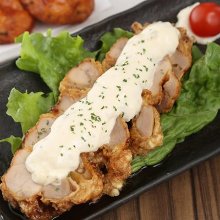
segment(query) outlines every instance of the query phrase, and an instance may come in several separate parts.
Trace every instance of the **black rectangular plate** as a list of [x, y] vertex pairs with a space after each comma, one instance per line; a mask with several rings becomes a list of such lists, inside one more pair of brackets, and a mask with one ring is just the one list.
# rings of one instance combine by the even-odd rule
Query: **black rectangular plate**
[[[121, 193], [120, 196], [112, 198], [107, 196], [102, 197], [98, 202], [91, 204], [84, 204], [73, 207], [69, 212], [65, 213], [57, 219], [62, 220], [68, 220], [73, 219], [78, 220], [87, 219], [92, 219], [115, 207], [124, 203], [130, 199], [158, 184], [203, 161], [220, 152], [220, 113], [217, 118], [209, 125], [196, 134], [189, 137], [182, 143], [177, 145], [175, 149], [169, 157], [161, 164], [155, 167], [151, 167], [145, 168], [128, 179], [126, 184]], [[95, 49], [98, 45], [98, 41], [103, 33], [111, 30], [115, 27], [121, 27], [129, 30], [133, 21], [146, 22], [151, 22], [160, 20], [165, 21], [175, 22], [178, 11], [183, 8], [196, 2], [192, 0], [148, 0], [134, 8], [120, 14], [111, 17], [97, 24], [90, 26], [79, 33], [86, 41], [86, 47], [90, 49]], [[21, 135], [20, 126], [14, 123], [12, 119], [5, 114], [6, 108], [7, 98], [11, 89], [15, 87], [21, 91], [49, 91], [37, 74], [23, 72], [17, 69], [15, 65], [15, 61], [10, 61], [0, 66], [0, 138], [7, 137], [12, 134], [17, 135]], [[12, 210], [11, 210], [7, 202], [4, 201], [0, 192], [0, 219], [8, 220], [12, 220], [26, 219]], [[8, 144], [0, 144], [0, 175], [3, 174], [9, 165], [12, 156]]]

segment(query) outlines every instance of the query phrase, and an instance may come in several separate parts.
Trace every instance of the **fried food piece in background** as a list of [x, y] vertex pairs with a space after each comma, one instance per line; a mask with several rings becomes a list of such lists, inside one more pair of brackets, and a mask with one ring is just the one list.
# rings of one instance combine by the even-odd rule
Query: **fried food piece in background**
[[21, 34], [25, 31], [29, 31], [32, 29], [34, 21], [27, 11], [25, 11], [19, 0], [1, 0], [0, 3], [0, 43], [3, 44], [14, 42], [15, 37], [16, 37]]
[[90, 15], [94, 8], [94, 0], [21, 0], [21, 2], [26, 9], [27, 10], [28, 10], [31, 15], [37, 19], [43, 22], [53, 24], [72, 24], [81, 22], [85, 20]]

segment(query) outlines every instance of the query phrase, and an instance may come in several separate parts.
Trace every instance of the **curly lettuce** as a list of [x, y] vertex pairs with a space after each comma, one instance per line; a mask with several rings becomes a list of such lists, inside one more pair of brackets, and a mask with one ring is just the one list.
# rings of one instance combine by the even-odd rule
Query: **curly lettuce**
[[41, 33], [34, 33], [30, 34], [26, 32], [17, 40], [22, 42], [21, 46], [20, 57], [16, 62], [17, 67], [22, 70], [33, 72], [39, 74], [43, 80], [51, 90], [53, 92], [55, 100], [56, 100], [59, 94], [58, 88], [60, 82], [68, 71], [79, 63], [85, 58], [90, 57], [95, 57], [96, 52], [91, 52], [83, 48], [84, 40], [79, 36], [73, 37], [67, 32], [61, 32], [58, 36], [54, 37], [51, 35], [51, 31], [48, 31], [46, 37]]
[[[23, 135], [30, 128], [35, 125], [42, 113], [48, 112], [57, 100], [59, 93], [58, 89], [60, 81], [63, 79], [68, 70], [80, 63], [84, 58], [96, 56], [96, 52], [90, 52], [84, 48], [84, 40], [79, 36], [73, 37], [67, 32], [61, 32], [58, 36], [54, 37], [51, 35], [51, 31], [48, 31], [46, 36], [40, 33], [36, 33], [30, 34], [26, 32], [21, 36], [17, 38], [17, 42], [21, 42], [20, 58], [16, 62], [17, 67], [22, 70], [33, 72], [39, 74], [43, 80], [51, 90], [53, 92], [46, 95], [41, 92], [33, 93], [22, 93], [15, 89], [12, 90], [8, 99], [7, 109], [7, 114], [13, 118], [15, 122], [19, 122], [20, 123]], [[21, 138], [19, 137], [10, 136], [10, 137], [1, 140], [0, 142], [7, 142], [11, 144], [12, 153], [21, 145]]]
[[18, 149], [20, 148], [22, 142], [22, 138], [13, 136], [12, 134], [10, 137], [3, 139], [0, 140], [0, 144], [2, 142], [8, 142], [11, 146], [11, 152], [14, 154], [17, 150]]
[[132, 165], [133, 172], [134, 172], [145, 166], [155, 165], [165, 158], [173, 149], [177, 143], [184, 141], [185, 137], [197, 132], [210, 122], [214, 120], [220, 108], [220, 46], [214, 43], [210, 43], [207, 48], [205, 55], [201, 57], [201, 54], [196, 47], [193, 49], [195, 62], [188, 76], [184, 78], [181, 94], [171, 112], [161, 115], [161, 121], [164, 137], [164, 144], [142, 157], [137, 157], [133, 160]]
[[[30, 128], [35, 125], [38, 120], [40, 115], [44, 113], [49, 111], [54, 104], [54, 98], [52, 93], [50, 93], [46, 95], [41, 92], [33, 93], [34, 92], [29, 93], [25, 92], [23, 93], [13, 88], [11, 91], [8, 99], [7, 108], [8, 109], [6, 113], [13, 118], [14, 121], [20, 123], [23, 135], [24, 134], [25, 134], [29, 128]], [[0, 142], [8, 142], [11, 146], [11, 150], [13, 154], [20, 146], [22, 141], [21, 142], [21, 137], [14, 137], [12, 134], [10, 137], [0, 140]]]
[[26, 93], [22, 93], [14, 88], [13, 88], [10, 93], [8, 100], [7, 107], [8, 109], [6, 113], [13, 118], [15, 122], [19, 122], [21, 124], [22, 132], [24, 135], [28, 129], [35, 125], [38, 120], [40, 115], [43, 113], [48, 112], [53, 104], [54, 106], [54, 101], [52, 93], [50, 93], [46, 96], [45, 94], [41, 92], [33, 93], [34, 92], [29, 93], [25, 92]]

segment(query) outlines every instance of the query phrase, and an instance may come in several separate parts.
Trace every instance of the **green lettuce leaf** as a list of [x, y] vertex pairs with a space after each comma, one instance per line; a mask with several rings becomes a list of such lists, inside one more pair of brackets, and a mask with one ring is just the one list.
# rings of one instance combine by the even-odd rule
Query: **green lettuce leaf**
[[8, 109], [6, 113], [13, 118], [15, 122], [19, 122], [21, 125], [22, 130], [23, 134], [30, 128], [35, 125], [38, 120], [40, 115], [43, 113], [48, 112], [53, 104], [54, 106], [54, 100], [53, 95], [54, 94], [50, 93], [46, 96], [42, 92], [32, 93], [34, 92], [29, 93], [25, 92], [25, 93], [18, 92], [15, 88], [11, 90], [8, 100], [7, 107]]
[[106, 32], [101, 38], [102, 46], [100, 50], [100, 52], [98, 56], [98, 60], [102, 61], [104, 58], [106, 54], [110, 49], [115, 42], [120, 38], [122, 37], [126, 37], [129, 38], [133, 36], [133, 33], [128, 31], [126, 31], [120, 28], [114, 28], [112, 32]]
[[203, 55], [203, 54], [197, 46], [193, 45], [192, 50], [192, 58], [194, 64], [197, 60], [199, 60]]
[[[196, 61], [191, 69], [188, 79], [184, 81], [181, 94], [171, 112], [162, 115], [161, 119], [161, 123], [164, 135], [164, 141], [163, 145], [155, 149], [145, 156], [141, 157], [137, 157], [133, 160], [132, 165], [133, 172], [138, 171], [141, 167], [146, 166], [154, 165], [158, 163], [162, 160], [172, 151], [176, 144], [182, 142], [185, 137], [197, 132], [213, 120], [216, 116], [220, 107], [220, 46], [214, 43], [208, 45], [205, 55], [200, 58], [200, 55], [195, 59]], [[196, 52], [197, 56], [199, 54], [197, 50]]]
[[83, 46], [84, 40], [79, 36], [73, 37], [67, 32], [61, 32], [58, 36], [54, 37], [51, 36], [51, 31], [48, 30], [47, 37], [40, 33], [36, 33], [30, 34], [27, 32], [17, 39], [17, 41], [22, 41], [20, 54], [20, 58], [16, 62], [16, 64], [19, 69], [29, 71], [40, 74], [41, 77], [45, 83], [46, 83], [53, 93], [56, 101], [59, 93], [58, 90], [59, 84], [67, 72], [69, 70], [80, 62], [85, 58], [89, 57], [93, 57], [97, 54], [94, 52], [90, 52], [84, 49]]
[[16, 150], [20, 148], [22, 141], [23, 140], [19, 137], [16, 137], [12, 135], [10, 137], [0, 140], [0, 144], [2, 142], [8, 142], [11, 146], [11, 150], [13, 154], [17, 151]]

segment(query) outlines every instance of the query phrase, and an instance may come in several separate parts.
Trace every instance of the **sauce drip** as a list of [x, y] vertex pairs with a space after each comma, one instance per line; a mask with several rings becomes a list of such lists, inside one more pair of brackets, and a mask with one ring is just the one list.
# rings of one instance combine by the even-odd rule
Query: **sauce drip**
[[150, 25], [139, 34], [131, 38], [125, 46], [114, 67], [105, 72], [102, 76], [98, 78], [93, 87], [85, 98], [75, 103], [66, 110], [64, 114], [58, 117], [52, 125], [50, 134], [34, 145], [32, 153], [28, 157], [26, 161], [26, 168], [32, 174], [32, 178], [34, 182], [45, 185], [50, 184], [58, 185], [70, 172], [75, 170], [79, 166], [80, 158], [80, 153], [85, 152], [95, 151], [104, 144], [108, 144], [110, 140], [110, 135], [118, 116], [122, 115], [125, 121], [130, 121], [133, 117], [139, 113], [142, 103], [142, 98], [141, 96], [143, 89], [152, 89], [155, 72], [160, 61], [167, 55], [174, 53], [179, 43], [179, 31], [168, 22], [158, 22]]

